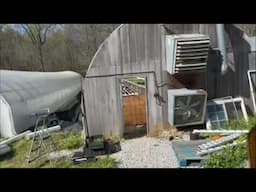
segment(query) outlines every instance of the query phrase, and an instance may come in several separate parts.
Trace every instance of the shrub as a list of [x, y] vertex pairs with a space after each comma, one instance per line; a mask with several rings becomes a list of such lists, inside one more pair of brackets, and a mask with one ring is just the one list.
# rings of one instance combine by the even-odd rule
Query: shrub
[[245, 121], [243, 118], [232, 120], [225, 124], [224, 128], [222, 129], [241, 130], [248, 130], [256, 126], [256, 117], [252, 117], [252, 116], [248, 118], [248, 121]]
[[[244, 167], [244, 163], [248, 158], [247, 144], [239, 144], [241, 145], [231, 147], [227, 147], [220, 151], [212, 153], [209, 158], [205, 161], [203, 166], [207, 168], [240, 168]], [[224, 127], [223, 129], [232, 130], [249, 130], [256, 126], [256, 118], [254, 117], [249, 117], [247, 122], [243, 119], [238, 119], [229, 121]], [[247, 139], [247, 135], [242, 135], [235, 141], [239, 142], [243, 141]]]
[[[241, 168], [245, 166], [244, 162], [248, 159], [247, 144], [239, 144], [241, 145], [231, 147], [227, 147], [210, 155], [208, 159], [204, 162], [203, 166], [207, 168]], [[223, 129], [230, 130], [228, 129], [235, 130], [249, 130], [256, 126], [256, 118], [254, 117], [249, 117], [247, 122], [243, 119], [236, 119], [228, 122], [223, 128]], [[239, 142], [246, 140], [246, 135], [243, 135], [236, 140]]]
[[214, 153], [210, 155], [209, 159], [206, 160], [203, 164], [204, 167], [207, 168], [243, 168], [245, 164], [245, 161], [248, 157], [246, 144], [242, 144], [240, 145], [231, 147], [227, 147], [220, 151]]

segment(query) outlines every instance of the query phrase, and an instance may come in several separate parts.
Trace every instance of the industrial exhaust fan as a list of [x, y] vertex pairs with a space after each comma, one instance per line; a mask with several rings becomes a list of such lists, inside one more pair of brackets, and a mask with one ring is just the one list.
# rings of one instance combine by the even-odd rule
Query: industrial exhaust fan
[[176, 125], [174, 126], [179, 127], [191, 125], [197, 125], [202, 124], [205, 122], [205, 118], [207, 101], [207, 93], [203, 90], [191, 90], [184, 88], [182, 89], [172, 89], [168, 90], [168, 120], [171, 125]]

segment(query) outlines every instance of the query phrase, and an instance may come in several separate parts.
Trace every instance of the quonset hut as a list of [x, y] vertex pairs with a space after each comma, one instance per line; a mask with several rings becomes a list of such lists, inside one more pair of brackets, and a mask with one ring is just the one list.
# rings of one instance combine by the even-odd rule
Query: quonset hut
[[[125, 24], [118, 27], [100, 46], [92, 60], [90, 65], [84, 82], [86, 114], [88, 127], [91, 135], [100, 134], [107, 136], [115, 135], [122, 136], [125, 131], [123, 113], [123, 101], [120, 89], [121, 79], [135, 76], [145, 78], [146, 91], [145, 94], [145, 106], [146, 116], [145, 121], [147, 134], [152, 129], [156, 127], [170, 126], [169, 115], [170, 97], [168, 97], [169, 90], [185, 88], [192, 89], [202, 89], [206, 91], [208, 99], [229, 96], [239, 96], [243, 97], [249, 110], [251, 103], [251, 99], [248, 82], [247, 73], [248, 69], [255, 69], [255, 53], [254, 46], [247, 35], [234, 25], [229, 24], [225, 25], [205, 24]], [[207, 42], [209, 45], [207, 56], [205, 71], [201, 72], [195, 68], [188, 73], [176, 73], [170, 74], [168, 70], [168, 61], [175, 56], [168, 51], [167, 37], [181, 34], [197, 34], [206, 35], [203, 43]], [[191, 39], [191, 41], [196, 41], [196, 39]]]
[[47, 108], [52, 113], [64, 111], [67, 111], [73, 107], [79, 101], [78, 96], [81, 91], [81, 87], [82, 78], [80, 74], [68, 71], [62, 72], [30, 72], [18, 71], [0, 70], [0, 137], [10, 137], [22, 132], [27, 129], [35, 125], [36, 117], [32, 115], [38, 113]]

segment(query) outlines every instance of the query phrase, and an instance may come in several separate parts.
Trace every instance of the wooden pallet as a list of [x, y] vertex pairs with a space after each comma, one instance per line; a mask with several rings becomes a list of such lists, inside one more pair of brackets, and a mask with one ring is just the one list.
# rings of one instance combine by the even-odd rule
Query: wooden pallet
[[196, 152], [198, 148], [198, 145], [200, 145], [207, 142], [207, 140], [203, 140], [187, 141], [179, 141], [174, 140], [172, 143], [172, 147], [175, 153], [179, 163], [180, 168], [181, 167], [185, 167], [190, 165], [194, 163], [200, 164], [202, 160], [208, 159], [206, 158], [208, 157], [202, 157], [197, 155]]

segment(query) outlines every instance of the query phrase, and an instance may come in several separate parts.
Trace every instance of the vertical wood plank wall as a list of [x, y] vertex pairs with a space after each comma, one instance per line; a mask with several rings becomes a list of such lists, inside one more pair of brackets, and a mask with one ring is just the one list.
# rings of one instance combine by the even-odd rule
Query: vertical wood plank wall
[[[107, 136], [112, 135], [123, 135], [123, 123], [121, 105], [121, 100], [119, 80], [121, 78], [132, 76], [139, 76], [146, 77], [147, 81], [147, 97], [148, 101], [147, 105], [148, 127], [151, 127], [157, 123], [162, 121], [162, 106], [158, 106], [154, 97], [155, 89], [155, 81], [160, 82], [162, 78], [161, 63], [161, 29], [160, 25], [154, 25], [150, 24], [146, 25], [131, 24], [129, 25], [123, 25], [113, 32], [106, 40], [99, 49], [90, 66], [87, 76], [88, 77], [104, 75], [105, 77], [86, 78], [84, 83], [86, 102], [86, 107], [89, 131], [93, 134], [99, 134], [103, 133]], [[131, 73], [137, 73], [140, 72], [149, 72], [134, 75]], [[118, 74], [115, 76], [106, 76], [111, 74]], [[148, 71], [154, 71], [155, 75], [150, 72]]]

